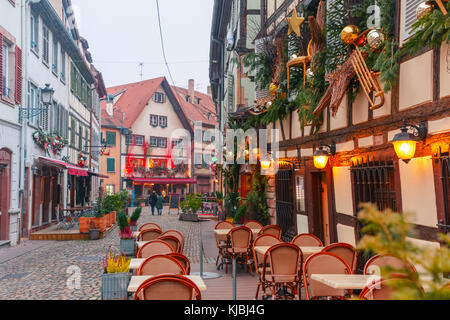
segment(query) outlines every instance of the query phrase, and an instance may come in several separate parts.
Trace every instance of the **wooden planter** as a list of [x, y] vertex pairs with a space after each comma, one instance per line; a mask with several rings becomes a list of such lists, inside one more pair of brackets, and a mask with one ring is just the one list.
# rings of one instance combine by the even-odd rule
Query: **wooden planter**
[[122, 254], [126, 254], [128, 256], [133, 256], [135, 255], [136, 243], [136, 239], [120, 239], [120, 250]]
[[107, 213], [109, 214], [105, 214], [105, 218], [106, 228], [109, 228], [111, 225], [112, 224], [111, 219], [111, 213]]
[[105, 215], [104, 217], [96, 218], [91, 218], [94, 220], [92, 220], [95, 224], [96, 228], [100, 230], [100, 232], [104, 232], [106, 230], [106, 226]]
[[81, 233], [85, 234], [89, 233], [89, 231], [91, 227], [91, 222], [92, 222], [94, 218], [90, 217], [80, 217], [79, 220], [79, 233]]
[[127, 300], [128, 296], [127, 288], [129, 284], [130, 278], [130, 274], [127, 272], [120, 273], [102, 274], [102, 281], [101, 290], [102, 300]]
[[113, 211], [109, 214], [111, 214], [111, 224], [115, 224], [116, 222], [116, 211]]
[[179, 220], [186, 221], [198, 222], [200, 221], [197, 214], [187, 213], [180, 213], [179, 218]]

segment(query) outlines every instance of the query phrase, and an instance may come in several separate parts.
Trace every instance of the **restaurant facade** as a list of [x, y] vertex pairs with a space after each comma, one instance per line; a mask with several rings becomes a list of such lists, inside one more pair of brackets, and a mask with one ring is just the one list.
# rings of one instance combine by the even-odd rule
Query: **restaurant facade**
[[[261, 28], [254, 41], [256, 54], [268, 55], [268, 47], [273, 62], [272, 77], [263, 88], [257, 90], [254, 101], [245, 106], [234, 106], [236, 111], [230, 116], [241, 124], [250, 120], [257, 122], [256, 128], [278, 131], [280, 137], [278, 159], [278, 173], [269, 176], [268, 204], [272, 222], [282, 226], [284, 240], [288, 240], [299, 233], [313, 233], [325, 243], [345, 242], [355, 246], [361, 235], [358, 214], [360, 203], [374, 202], [380, 210], [391, 209], [396, 212], [411, 213], [416, 232], [411, 240], [422, 246], [439, 246], [437, 232], [447, 232], [450, 223], [449, 198], [449, 174], [448, 157], [450, 138], [450, 78], [448, 70], [449, 45], [443, 42], [437, 46], [424, 46], [413, 54], [403, 53], [395, 66], [393, 58], [390, 67], [396, 75], [396, 81], [391, 81], [387, 91], [383, 80], [386, 70], [375, 72], [358, 70], [358, 66], [371, 65], [366, 56], [351, 64], [359, 50], [354, 42], [348, 46], [340, 40], [347, 25], [361, 26], [351, 33], [357, 39], [370, 40], [362, 17], [352, 17], [350, 8], [357, 5], [364, 5], [363, 1], [270, 1], [261, 1]], [[413, 26], [419, 1], [393, 1], [380, 11], [384, 40], [399, 42], [399, 48], [408, 48], [410, 39], [415, 40]], [[334, 63], [334, 69], [322, 70], [316, 62], [327, 47], [336, 51], [341, 50], [346, 58]], [[395, 151], [392, 141], [400, 140], [402, 131], [414, 143], [413, 147]], [[216, 87], [215, 100], [217, 108], [230, 108], [219, 93], [220, 86]], [[276, 101], [281, 99], [290, 105], [287, 112], [270, 110], [279, 105]], [[255, 169], [245, 167], [249, 174], [246, 184], [241, 181], [240, 192], [242, 196]], [[313, 101], [298, 96], [310, 88]], [[322, 90], [319, 74], [327, 74], [326, 86]], [[355, 82], [363, 83], [358, 91], [347, 89]], [[328, 28], [338, 32], [320, 36], [328, 22]], [[384, 17], [394, 16], [388, 30]], [[255, 116], [265, 117], [266, 123], [255, 121]], [[415, 152], [406, 157], [401, 151], [410, 151], [414, 148]], [[213, 58], [220, 59], [222, 52], [213, 53]], [[217, 71], [226, 76], [226, 67]], [[294, 93], [294, 82], [301, 89]], [[380, 25], [374, 25], [371, 29], [380, 30]], [[337, 19], [333, 25], [329, 24], [330, 19]], [[322, 61], [324, 65], [330, 65], [329, 60]], [[365, 79], [372, 82], [366, 86]], [[436, 5], [432, 10], [440, 10]]]

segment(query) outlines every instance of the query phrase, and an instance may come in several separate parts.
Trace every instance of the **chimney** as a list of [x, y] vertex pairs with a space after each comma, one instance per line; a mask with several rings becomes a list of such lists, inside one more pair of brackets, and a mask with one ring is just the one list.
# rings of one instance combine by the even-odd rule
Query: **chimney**
[[194, 93], [195, 83], [193, 79], [189, 79], [188, 84], [188, 94], [190, 98], [190, 102], [193, 103], [195, 103], [195, 95]]
[[212, 94], [211, 87], [209, 84], [207, 87], [207, 95], [211, 98], [212, 98]]

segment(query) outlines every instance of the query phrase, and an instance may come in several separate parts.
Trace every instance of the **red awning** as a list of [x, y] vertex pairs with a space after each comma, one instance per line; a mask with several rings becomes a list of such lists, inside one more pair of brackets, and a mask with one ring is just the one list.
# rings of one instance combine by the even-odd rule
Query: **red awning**
[[172, 178], [174, 179], [166, 178], [131, 178], [134, 182], [141, 183], [163, 184], [173, 184], [171, 185], [178, 184], [197, 184], [196, 180], [190, 179], [180, 179]]
[[44, 161], [49, 163], [58, 165], [68, 169], [68, 173], [69, 175], [82, 176], [88, 176], [88, 172], [86, 169], [82, 169], [73, 165], [69, 164], [65, 162], [49, 158], [44, 157], [40, 157], [40, 159]]

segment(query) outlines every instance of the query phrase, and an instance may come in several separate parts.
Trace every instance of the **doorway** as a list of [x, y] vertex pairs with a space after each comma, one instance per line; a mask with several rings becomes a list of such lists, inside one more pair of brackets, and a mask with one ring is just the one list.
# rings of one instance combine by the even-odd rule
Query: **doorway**
[[285, 161], [280, 161], [279, 165], [279, 169], [276, 175], [276, 219], [277, 225], [281, 227], [282, 231], [282, 240], [290, 242], [296, 234], [296, 215], [294, 215], [294, 165]]
[[312, 207], [311, 209], [312, 217], [310, 217], [311, 223], [311, 233], [318, 237], [325, 245], [331, 244], [330, 231], [329, 211], [328, 204], [328, 187], [325, 172], [313, 172], [312, 175]]

